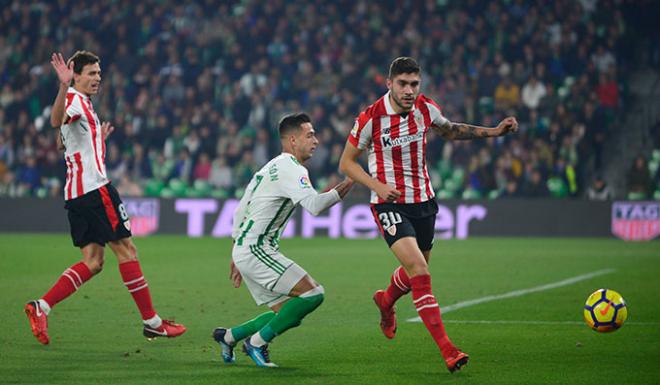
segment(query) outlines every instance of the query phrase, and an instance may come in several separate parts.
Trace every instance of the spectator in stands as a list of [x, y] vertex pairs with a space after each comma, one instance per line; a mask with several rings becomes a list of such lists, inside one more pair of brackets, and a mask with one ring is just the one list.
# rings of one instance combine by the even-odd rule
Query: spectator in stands
[[638, 199], [644, 199], [650, 196], [652, 190], [653, 184], [645, 156], [639, 155], [635, 159], [627, 175], [628, 195]]
[[619, 99], [618, 86], [611, 76], [605, 73], [601, 73], [599, 76], [599, 83], [595, 90], [599, 101], [601, 106], [610, 110], [616, 110], [619, 105]]
[[596, 68], [601, 74], [610, 71], [610, 69], [616, 65], [616, 59], [612, 52], [606, 49], [603, 44], [599, 44], [594, 54], [592, 54], [591, 59], [593, 63]]
[[[162, 152], [166, 161], [178, 163], [171, 173], [190, 181], [201, 152], [225, 157], [227, 168], [236, 169], [245, 152], [252, 152], [255, 165], [276, 155], [261, 130], [275, 125], [284, 113], [309, 109], [320, 127], [333, 127], [328, 149], [344, 140], [353, 123], [349, 111], [363, 110], [364, 104], [378, 97], [382, 63], [411, 49], [428, 53], [412, 56], [448, 58], [420, 64], [427, 70], [424, 93], [436, 98], [448, 118], [485, 123], [500, 120], [503, 109], [516, 109], [522, 127], [519, 159], [526, 167], [528, 151], [536, 151], [537, 137], [549, 144], [555, 156], [576, 122], [585, 122], [585, 142], [602, 149], [606, 127], [582, 117], [587, 101], [607, 122], [619, 120], [621, 111], [607, 112], [621, 103], [621, 95], [612, 96], [622, 78], [617, 68], [628, 68], [622, 32], [636, 28], [616, 1], [556, 1], [550, 6], [541, 1], [490, 3], [478, 17], [474, 2], [402, 2], [400, 12], [390, 13], [386, 3], [320, 2], [309, 8], [299, 1], [269, 4], [248, 0], [237, 17], [231, 5], [215, 0], [193, 2], [177, 8], [172, 0], [136, 5], [127, 0], [82, 5], [90, 17], [80, 18], [71, 13], [67, 2], [50, 2], [42, 8], [17, 0], [10, 0], [0, 17], [0, 112], [0, 161], [16, 176], [32, 150], [38, 151], [36, 123], [49, 103], [55, 80], [44, 76], [39, 63], [46, 62], [52, 46], [71, 46], [69, 29], [81, 31], [81, 43], [93, 51], [108, 47], [101, 67], [108, 74], [97, 110], [103, 115], [117, 116], [116, 131], [108, 141], [123, 154], [130, 180], [143, 186], [149, 178], [168, 179], [168, 167], [155, 172]], [[467, 169], [470, 155], [478, 152], [482, 145], [475, 143], [457, 147], [452, 166]], [[512, 145], [510, 140], [488, 142], [491, 154], [489, 169], [498, 180], [496, 162]], [[428, 143], [430, 171], [441, 157], [442, 140], [431, 136]], [[578, 166], [586, 176], [603, 165], [602, 150], [598, 150], [595, 165], [579, 156]], [[548, 94], [542, 97], [524, 91], [533, 76]], [[338, 158], [331, 149], [326, 166], [328, 173], [336, 171]], [[431, 29], [420, 23], [405, 22], [429, 16], [438, 20]], [[387, 26], [401, 26], [405, 37], [397, 40]], [[297, 23], [298, 18], [323, 20], [323, 24]], [[254, 131], [251, 143], [242, 139], [248, 128]], [[409, 46], [407, 36], [416, 36], [420, 46]], [[137, 166], [132, 155], [142, 151], [142, 159]], [[33, 20], [39, 20], [41, 34], [35, 33]], [[599, 74], [605, 74], [608, 82], [598, 85]], [[356, 62], [364, 63], [365, 72], [357, 70]], [[189, 156], [180, 155], [185, 146]], [[46, 157], [36, 155], [40, 164]], [[365, 11], [373, 18], [365, 21]]]
[[211, 164], [209, 156], [207, 153], [201, 153], [197, 162], [194, 168], [193, 175], [194, 180], [201, 180], [208, 181], [210, 177], [211, 171]]
[[17, 181], [22, 190], [29, 192], [34, 193], [37, 188], [41, 186], [41, 176], [38, 168], [36, 162], [36, 158], [32, 155], [28, 155], [24, 166], [22, 167], [18, 176]]
[[544, 198], [549, 196], [549, 192], [545, 181], [542, 176], [541, 172], [537, 169], [533, 169], [526, 177], [523, 183], [521, 195], [525, 197], [536, 198]]
[[133, 145], [133, 152], [132, 156], [128, 156], [127, 169], [131, 180], [144, 180], [152, 177], [151, 163], [145, 153], [144, 147], [141, 144], [137, 143]]
[[495, 93], [495, 108], [499, 111], [506, 112], [513, 108], [515, 108], [519, 105], [520, 101], [520, 87], [511, 81], [510, 77], [506, 76], [502, 80], [496, 88]]
[[531, 110], [535, 110], [539, 107], [541, 100], [545, 97], [547, 93], [546, 88], [543, 83], [539, 82], [535, 76], [531, 76], [528, 82], [524, 86], [522, 90], [522, 102], [527, 108]]
[[610, 189], [601, 175], [597, 174], [594, 178], [591, 184], [587, 190], [586, 196], [589, 200], [602, 201], [611, 200], [613, 197]]
[[187, 147], [183, 147], [180, 151], [176, 160], [174, 166], [172, 177], [180, 180], [187, 184], [189, 183], [192, 175], [193, 160]]
[[4, 197], [11, 198], [19, 197], [23, 195], [22, 189], [19, 186], [16, 180], [14, 173], [10, 171], [6, 171], [0, 179], [0, 197]]
[[173, 174], [175, 165], [175, 159], [165, 157], [163, 153], [158, 153], [153, 158], [151, 162], [151, 166], [153, 178], [157, 181], [164, 182], [164, 183], [169, 181]]
[[233, 174], [231, 168], [227, 164], [226, 158], [220, 156], [214, 160], [212, 164], [211, 173], [209, 181], [214, 187], [226, 190], [231, 190], [234, 186], [233, 178]]

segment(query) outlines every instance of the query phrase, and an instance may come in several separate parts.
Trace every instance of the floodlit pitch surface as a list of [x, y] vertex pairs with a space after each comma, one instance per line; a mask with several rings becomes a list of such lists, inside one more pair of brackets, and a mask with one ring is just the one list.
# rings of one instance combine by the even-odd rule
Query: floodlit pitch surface
[[[52, 311], [50, 318], [51, 345], [42, 347], [31, 334], [23, 309], [25, 302], [45, 292], [65, 268], [80, 258], [67, 235], [0, 235], [0, 326], [0, 383], [5, 384], [288, 384], [601, 384], [605, 383], [660, 384], [660, 242], [638, 243], [598, 239], [472, 239], [464, 241], [436, 241], [430, 266], [436, 298], [445, 311], [446, 329], [455, 343], [471, 355], [470, 364], [460, 372], [450, 375], [422, 322], [406, 322], [417, 317], [408, 296], [398, 303], [399, 327], [395, 340], [386, 340], [378, 328], [378, 313], [371, 299], [374, 291], [385, 286], [396, 263], [382, 240], [283, 239], [282, 251], [300, 264], [326, 288], [326, 301], [297, 328], [278, 338], [271, 346], [271, 359], [282, 367], [275, 369], [259, 369], [239, 351], [234, 365], [225, 365], [210, 334], [215, 326], [232, 326], [259, 313], [246, 288], [233, 289], [227, 279], [231, 241], [223, 239], [158, 236], [136, 239], [144, 272], [160, 315], [185, 324], [189, 330], [181, 339], [148, 341], [142, 337], [139, 315], [117, 272], [116, 261], [108, 247], [104, 271]], [[602, 286], [621, 292], [629, 307], [629, 318], [621, 330], [605, 335], [591, 330], [582, 323], [582, 307], [588, 295]]]

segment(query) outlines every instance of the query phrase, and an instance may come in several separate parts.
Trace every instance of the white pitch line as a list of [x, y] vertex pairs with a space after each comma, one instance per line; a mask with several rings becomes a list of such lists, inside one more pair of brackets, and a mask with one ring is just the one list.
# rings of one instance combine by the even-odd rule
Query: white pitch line
[[[603, 269], [590, 273], [581, 275], [556, 282], [530, 288], [517, 290], [498, 295], [492, 295], [465, 301], [446, 306], [441, 308], [441, 313], [445, 314], [452, 311], [488, 302], [511, 298], [518, 297], [529, 294], [553, 289], [569, 285], [598, 276], [608, 274], [617, 270], [613, 269]], [[416, 317], [406, 320], [409, 322], [422, 322], [420, 317]]]
[[[584, 325], [584, 322], [580, 321], [542, 321], [520, 320], [443, 320], [444, 323], [463, 324], [492, 324], [515, 325]], [[626, 325], [653, 326], [660, 325], [660, 322], [641, 322], [629, 321], [624, 324]]]

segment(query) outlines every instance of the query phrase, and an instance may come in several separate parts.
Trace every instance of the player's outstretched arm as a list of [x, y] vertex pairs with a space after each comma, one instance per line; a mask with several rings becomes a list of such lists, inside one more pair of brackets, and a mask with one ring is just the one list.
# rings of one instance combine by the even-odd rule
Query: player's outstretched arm
[[357, 148], [347, 141], [344, 151], [340, 159], [339, 166], [341, 172], [353, 180], [364, 185], [376, 193], [382, 199], [389, 202], [393, 201], [400, 197], [401, 193], [394, 187], [380, 182], [369, 175], [357, 161], [362, 152], [363, 151]]
[[341, 182], [334, 187], [334, 188], [338, 193], [341, 199], [343, 199], [348, 193], [351, 189], [354, 183], [355, 182], [351, 179], [347, 177]]
[[53, 53], [51, 59], [51, 64], [59, 79], [59, 86], [58, 93], [53, 104], [50, 117], [51, 125], [55, 128], [59, 128], [62, 124], [64, 120], [65, 110], [65, 101], [68, 88], [70, 83], [73, 78], [73, 62], [71, 62], [67, 65], [62, 57], [61, 53]]
[[503, 120], [495, 128], [490, 128], [466, 124], [467, 123], [456, 123], [448, 121], [442, 125], [433, 125], [432, 127], [435, 132], [445, 139], [450, 140], [466, 140], [478, 138], [494, 137], [501, 136], [518, 131], [518, 123], [515, 117], [508, 117]]
[[315, 192], [311, 193], [300, 201], [300, 205], [304, 208], [315, 217], [325, 210], [330, 207], [341, 201], [341, 197], [336, 189], [333, 189], [327, 192], [319, 194]]

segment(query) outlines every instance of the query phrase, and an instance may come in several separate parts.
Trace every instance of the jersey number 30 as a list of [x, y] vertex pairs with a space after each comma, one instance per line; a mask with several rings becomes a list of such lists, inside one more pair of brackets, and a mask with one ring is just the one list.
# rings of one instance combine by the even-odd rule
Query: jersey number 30
[[385, 229], [402, 222], [402, 219], [400, 214], [399, 213], [390, 211], [391, 212], [384, 212], [379, 214], [379, 218], [382, 225]]

